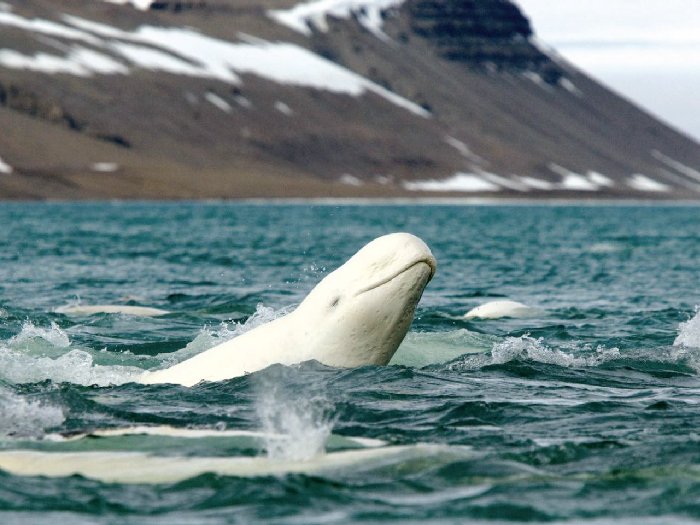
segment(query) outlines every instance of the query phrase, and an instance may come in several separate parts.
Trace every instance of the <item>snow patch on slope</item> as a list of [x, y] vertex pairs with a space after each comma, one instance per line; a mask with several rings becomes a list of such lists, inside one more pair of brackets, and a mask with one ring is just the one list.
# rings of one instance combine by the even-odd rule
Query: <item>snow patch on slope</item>
[[562, 177], [561, 182], [557, 185], [557, 189], [576, 191], [599, 191], [604, 188], [609, 187], [613, 187], [615, 184], [613, 180], [599, 172], [591, 171], [585, 174], [580, 174], [558, 165], [552, 162], [548, 168]]
[[41, 52], [32, 56], [23, 54], [13, 50], [5, 49], [0, 49], [0, 65], [14, 69], [22, 69], [51, 74], [62, 73], [86, 77], [96, 74], [123, 74], [128, 73], [128, 68], [104, 54], [79, 46], [74, 46], [66, 57], [62, 57]]
[[651, 151], [653, 157], [687, 177], [696, 181], [700, 182], [700, 171], [699, 171], [676, 160], [656, 150]]
[[8, 164], [0, 157], [0, 173], [5, 174], [10, 174], [14, 171], [12, 167]]
[[97, 51], [73, 44], [66, 57], [41, 52], [31, 57], [9, 49], [0, 50], [0, 65], [10, 68], [88, 76], [95, 74], [128, 74], [132, 67], [221, 80], [238, 85], [241, 81], [237, 74], [251, 74], [278, 83], [317, 89], [358, 97], [371, 92], [400, 107], [422, 117], [429, 117], [430, 113], [415, 103], [390, 91], [358, 74], [295, 44], [247, 38], [245, 42], [234, 43], [210, 37], [188, 28], [142, 26], [132, 32], [73, 16], [63, 16], [66, 25], [39, 19], [30, 20], [11, 13], [0, 12], [0, 25], [8, 25], [29, 31], [69, 40], [89, 43], [104, 52]]
[[348, 19], [354, 16], [370, 32], [382, 39], [388, 38], [382, 30], [382, 11], [401, 5], [404, 0], [313, 0], [309, 2], [298, 4], [288, 10], [268, 10], [268, 15], [279, 23], [307, 36], [311, 35], [311, 25], [323, 32], [328, 32], [327, 16]]
[[660, 182], [654, 180], [642, 174], [634, 174], [626, 181], [629, 187], [638, 191], [659, 192], [666, 192], [670, 190], [669, 186]]
[[108, 3], [126, 5], [130, 5], [137, 9], [142, 10], [148, 10], [153, 2], [153, 0], [101, 0]]
[[427, 180], [407, 181], [403, 183], [404, 188], [411, 191], [448, 192], [485, 192], [500, 191], [501, 188], [497, 185], [476, 174], [459, 172], [448, 178], [439, 180], [433, 179]]

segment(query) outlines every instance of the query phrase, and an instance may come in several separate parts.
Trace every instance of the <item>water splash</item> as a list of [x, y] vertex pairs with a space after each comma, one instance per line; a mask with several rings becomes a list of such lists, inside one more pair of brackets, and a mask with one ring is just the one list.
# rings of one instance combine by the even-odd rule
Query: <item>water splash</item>
[[494, 343], [490, 353], [486, 354], [473, 354], [464, 356], [461, 360], [450, 364], [447, 368], [462, 370], [473, 370], [495, 364], [503, 364], [513, 361], [530, 361], [566, 367], [593, 367], [598, 366], [606, 362], [621, 358], [622, 354], [618, 348], [607, 348], [600, 346], [591, 353], [591, 349], [585, 348], [583, 356], [548, 347], [541, 338], [536, 339], [526, 335], [518, 337], [507, 337], [502, 341]]
[[501, 364], [520, 359], [533, 361], [565, 367], [588, 367], [597, 366], [602, 363], [621, 356], [619, 349], [615, 348], [607, 349], [603, 347], [598, 347], [593, 355], [576, 356], [558, 349], [553, 349], [546, 346], [541, 338], [537, 339], [527, 336], [508, 337], [503, 341], [494, 345], [491, 354], [493, 364]]
[[36, 400], [30, 400], [0, 386], [0, 437], [17, 437], [24, 438], [29, 437], [38, 438], [43, 436], [46, 429], [61, 425], [65, 419], [64, 411], [61, 407], [44, 403]]
[[22, 326], [20, 333], [8, 340], [8, 345], [14, 348], [33, 351], [42, 350], [53, 347], [58, 348], [67, 348], [70, 344], [70, 340], [68, 336], [56, 323], [52, 321], [49, 328], [37, 327], [30, 321], [26, 321]]
[[259, 377], [258, 394], [255, 405], [257, 415], [260, 421], [263, 433], [262, 444], [268, 457], [272, 459], [299, 461], [306, 461], [324, 453], [333, 428], [333, 421], [330, 415], [331, 403], [323, 394], [313, 393], [293, 388], [285, 382], [285, 375], [295, 371], [290, 369], [282, 370], [280, 366]]
[[24, 384], [50, 380], [54, 382], [67, 382], [76, 384], [105, 386], [126, 383], [134, 380], [142, 371], [140, 367], [113, 365], [99, 365], [95, 363], [93, 352], [72, 347], [69, 337], [56, 323], [52, 322], [49, 328], [39, 327], [28, 321], [24, 323], [19, 334], [12, 337], [4, 344], [0, 344], [0, 379], [13, 384]]
[[102, 386], [118, 385], [133, 381], [144, 371], [140, 367], [113, 365], [95, 365], [93, 357], [88, 351], [76, 349], [71, 350], [57, 358], [32, 356], [16, 352], [9, 348], [0, 348], [0, 378], [14, 384], [21, 384], [39, 382], [47, 379], [56, 383], [65, 382], [87, 386], [93, 385]]
[[692, 348], [700, 348], [700, 306], [696, 306], [694, 317], [685, 322], [679, 324], [678, 331], [678, 335], [674, 341], [674, 346], [680, 346]]

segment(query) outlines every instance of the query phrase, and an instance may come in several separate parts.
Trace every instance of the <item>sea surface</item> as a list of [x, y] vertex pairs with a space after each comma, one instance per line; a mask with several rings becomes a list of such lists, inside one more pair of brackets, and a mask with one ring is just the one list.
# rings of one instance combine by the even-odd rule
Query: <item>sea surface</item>
[[[613, 205], [390, 205], [179, 203], [0, 204], [0, 464], [15, 466], [0, 472], [0, 524], [180, 524], [513, 523], [700, 523], [700, 314], [700, 208], [692, 206]], [[438, 272], [425, 291], [409, 333], [389, 366], [336, 369], [312, 362], [290, 367], [278, 365], [236, 379], [187, 387], [134, 383], [141, 372], [171, 365], [290, 311], [321, 279], [374, 237], [403, 230], [422, 237], [438, 259]], [[464, 319], [467, 310], [497, 298], [519, 301], [532, 308], [527, 318]], [[60, 307], [75, 305], [145, 305], [170, 312], [154, 318], [115, 314], [76, 315], [56, 312]]]

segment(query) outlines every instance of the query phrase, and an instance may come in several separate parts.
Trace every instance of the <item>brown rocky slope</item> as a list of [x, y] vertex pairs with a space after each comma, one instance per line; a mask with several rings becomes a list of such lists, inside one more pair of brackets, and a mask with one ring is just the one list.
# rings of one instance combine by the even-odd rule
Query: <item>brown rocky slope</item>
[[166, 198], [472, 196], [544, 198], [697, 198], [700, 194], [700, 146], [579, 71], [536, 42], [526, 16], [509, 0], [358, 0], [297, 5], [292, 1], [219, 0], [151, 3], [150, 10], [96, 0], [11, 0], [0, 5], [0, 199]]

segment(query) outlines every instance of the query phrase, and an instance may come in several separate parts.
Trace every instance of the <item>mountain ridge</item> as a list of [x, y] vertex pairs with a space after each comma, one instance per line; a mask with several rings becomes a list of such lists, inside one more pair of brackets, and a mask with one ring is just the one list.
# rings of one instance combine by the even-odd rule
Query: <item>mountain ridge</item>
[[138, 9], [126, 2], [26, 0], [0, 4], [0, 127], [10, 130], [0, 140], [0, 198], [166, 198], [487, 196], [509, 198], [697, 198], [700, 194], [700, 146], [585, 75], [537, 42], [526, 16], [509, 0], [327, 0], [305, 3], [240, 0], [138, 3]]

